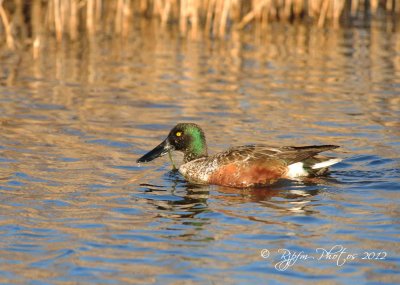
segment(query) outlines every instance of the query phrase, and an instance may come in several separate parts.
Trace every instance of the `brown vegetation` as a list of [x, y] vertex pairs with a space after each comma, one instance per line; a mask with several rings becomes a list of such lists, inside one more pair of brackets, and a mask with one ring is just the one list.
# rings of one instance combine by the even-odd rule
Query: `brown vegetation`
[[100, 32], [110, 35], [126, 36], [133, 27], [134, 22], [139, 18], [157, 19], [161, 29], [170, 26], [177, 26], [181, 35], [185, 35], [189, 32], [195, 34], [200, 31], [214, 37], [224, 37], [230, 29], [244, 29], [250, 26], [263, 27], [274, 21], [287, 22], [307, 21], [321, 27], [327, 25], [339, 26], [341, 22], [361, 18], [368, 19], [372, 16], [378, 15], [378, 11], [384, 11], [395, 19], [400, 13], [400, 3], [396, 0], [118, 0], [112, 1], [98, 0], [0, 0], [0, 43], [4, 41], [11, 50], [22, 40], [29, 39], [34, 49], [40, 49], [40, 37], [44, 35], [54, 35], [59, 43], [64, 39], [76, 40], [81, 34], [89, 38]]

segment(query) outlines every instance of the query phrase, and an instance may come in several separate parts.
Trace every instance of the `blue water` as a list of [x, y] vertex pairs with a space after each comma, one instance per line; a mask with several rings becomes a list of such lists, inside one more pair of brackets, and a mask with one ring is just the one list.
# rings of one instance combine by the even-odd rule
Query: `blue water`
[[[15, 56], [6, 58], [0, 69], [0, 281], [4, 284], [259, 284], [400, 284], [399, 210], [400, 170], [400, 58], [399, 35], [379, 28], [337, 30], [327, 33], [317, 29], [278, 28], [270, 30], [271, 36], [261, 42], [248, 35], [243, 35], [240, 41], [217, 42], [180, 40], [172, 37], [134, 37], [124, 45], [93, 45], [90, 51], [79, 45], [59, 53], [50, 45], [46, 56], [33, 61], [29, 52], [23, 53], [20, 65], [16, 66]], [[253, 143], [281, 145], [336, 144], [342, 147], [330, 154], [345, 159], [333, 167], [330, 175], [312, 182], [282, 181], [269, 187], [257, 189], [238, 189], [216, 186], [201, 186], [189, 184], [179, 173], [172, 171], [167, 156], [143, 165], [136, 164], [136, 159], [162, 141], [177, 122], [196, 122], [205, 129], [210, 154], [232, 146]], [[8, 71], [18, 69], [16, 77]], [[178, 154], [173, 158], [178, 162], [182, 156]]]

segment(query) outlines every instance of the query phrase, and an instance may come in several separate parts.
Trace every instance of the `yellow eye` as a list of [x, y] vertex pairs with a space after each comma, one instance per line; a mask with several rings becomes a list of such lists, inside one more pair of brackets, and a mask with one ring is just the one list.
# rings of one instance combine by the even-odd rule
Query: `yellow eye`
[[176, 136], [179, 137], [182, 135], [182, 132], [176, 132]]

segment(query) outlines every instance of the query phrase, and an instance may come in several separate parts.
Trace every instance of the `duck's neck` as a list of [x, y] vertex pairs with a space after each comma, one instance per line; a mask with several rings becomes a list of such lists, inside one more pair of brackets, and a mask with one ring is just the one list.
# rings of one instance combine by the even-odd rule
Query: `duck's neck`
[[204, 134], [201, 130], [195, 129], [196, 130], [191, 130], [191, 141], [189, 145], [189, 146], [184, 153], [184, 163], [186, 163], [199, 158], [208, 156], [207, 150], [207, 146]]

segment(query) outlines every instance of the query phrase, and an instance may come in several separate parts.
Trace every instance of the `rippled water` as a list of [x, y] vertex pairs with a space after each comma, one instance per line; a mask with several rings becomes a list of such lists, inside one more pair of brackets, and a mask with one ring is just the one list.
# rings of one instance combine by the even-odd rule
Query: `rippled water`
[[[138, 31], [126, 42], [101, 39], [95, 42], [57, 47], [50, 42], [39, 60], [34, 60], [29, 51], [16, 55], [5, 51], [1, 53], [0, 88], [0, 282], [18, 284], [71, 284], [82, 283], [105, 284], [141, 283], [150, 284], [243, 284], [314, 283], [323, 284], [400, 283], [399, 217], [400, 163], [400, 36], [375, 25], [368, 29], [323, 30], [301, 27], [292, 28], [273, 26], [264, 38], [255, 40], [252, 34], [235, 36], [229, 41], [186, 40], [167, 34], [161, 35], [148, 30]], [[284, 145], [337, 144], [341, 146], [336, 155], [346, 159], [333, 167], [330, 176], [311, 183], [282, 181], [268, 188], [243, 190], [214, 186], [197, 186], [189, 184], [177, 173], [173, 171], [166, 157], [144, 165], [136, 165], [135, 160], [162, 140], [176, 122], [195, 122], [204, 127], [211, 154], [236, 144], [257, 143]], [[289, 252], [300, 256], [289, 262], [285, 262]]]

